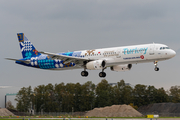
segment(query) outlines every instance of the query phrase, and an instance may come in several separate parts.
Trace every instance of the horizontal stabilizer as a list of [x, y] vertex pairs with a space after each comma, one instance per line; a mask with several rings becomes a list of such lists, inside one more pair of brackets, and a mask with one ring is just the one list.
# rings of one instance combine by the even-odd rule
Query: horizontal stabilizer
[[10, 60], [22, 62], [28, 64], [30, 63], [30, 60], [22, 60], [9, 58], [5, 58], [5, 59]]

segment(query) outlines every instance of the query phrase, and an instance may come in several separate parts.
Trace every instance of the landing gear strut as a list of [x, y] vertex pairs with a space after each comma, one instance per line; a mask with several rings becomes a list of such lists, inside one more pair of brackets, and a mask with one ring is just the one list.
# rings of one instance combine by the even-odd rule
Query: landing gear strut
[[84, 61], [84, 71], [81, 72], [81, 76], [86, 77], [88, 76], [88, 72], [86, 70], [86, 66], [85, 66], [87, 62], [88, 61]]
[[155, 69], [153, 70], [158, 71], [159, 71], [159, 69], [158, 66], [157, 68], [158, 64], [157, 65], [158, 61], [154, 61]]

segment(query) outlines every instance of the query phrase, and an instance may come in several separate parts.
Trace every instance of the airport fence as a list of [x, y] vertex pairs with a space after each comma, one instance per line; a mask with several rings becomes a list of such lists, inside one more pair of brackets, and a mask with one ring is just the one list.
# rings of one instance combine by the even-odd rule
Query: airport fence
[[37, 112], [33, 115], [38, 115], [51, 116], [84, 116], [86, 112]]
[[[32, 114], [25, 112], [14, 112], [12, 113], [18, 116], [63, 116], [61, 117], [65, 116], [69, 117], [74, 116], [78, 117], [79, 116], [85, 116], [85, 113], [87, 112], [34, 112], [34, 114]], [[154, 112], [150, 113], [141, 113], [145, 116], [148, 115], [152, 115], [150, 114], [155, 115], [159, 115], [159, 117], [180, 117], [180, 113], [161, 113]]]
[[84, 116], [86, 112], [34, 112], [33, 114], [28, 112], [13, 112], [14, 115], [21, 116]]

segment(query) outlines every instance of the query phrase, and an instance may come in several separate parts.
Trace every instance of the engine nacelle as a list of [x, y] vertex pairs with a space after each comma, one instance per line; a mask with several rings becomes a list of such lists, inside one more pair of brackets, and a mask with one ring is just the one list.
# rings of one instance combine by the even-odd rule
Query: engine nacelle
[[105, 66], [106, 62], [103, 60], [97, 60], [89, 62], [86, 64], [86, 68], [90, 70], [94, 70], [103, 69]]
[[111, 70], [114, 71], [127, 71], [131, 69], [132, 68], [132, 64], [126, 64], [124, 65], [118, 65], [110, 67]]

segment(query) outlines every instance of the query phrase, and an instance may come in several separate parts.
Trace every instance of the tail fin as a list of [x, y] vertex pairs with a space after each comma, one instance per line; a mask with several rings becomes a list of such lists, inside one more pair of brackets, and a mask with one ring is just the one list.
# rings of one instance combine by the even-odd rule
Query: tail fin
[[20, 46], [20, 47], [22, 54], [23, 58], [28, 58], [26, 59], [33, 57], [33, 56], [37, 56], [41, 54], [35, 49], [35, 48], [31, 42], [25, 37], [24, 33], [17, 33], [18, 38]]

